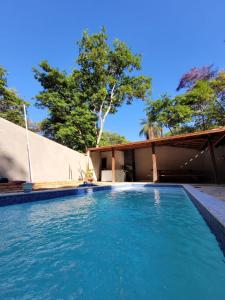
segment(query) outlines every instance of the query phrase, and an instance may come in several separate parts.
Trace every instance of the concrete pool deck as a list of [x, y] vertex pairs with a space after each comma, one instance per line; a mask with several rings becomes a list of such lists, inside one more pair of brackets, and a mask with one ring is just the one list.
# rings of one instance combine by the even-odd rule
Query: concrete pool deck
[[200, 190], [205, 193], [210, 195], [214, 197], [225, 201], [225, 186], [224, 184], [220, 185], [212, 184], [192, 184], [192, 186]]

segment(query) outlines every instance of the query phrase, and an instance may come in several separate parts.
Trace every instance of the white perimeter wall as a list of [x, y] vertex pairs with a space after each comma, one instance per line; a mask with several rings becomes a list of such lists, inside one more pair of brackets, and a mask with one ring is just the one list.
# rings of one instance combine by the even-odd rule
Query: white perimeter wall
[[[68, 148], [59, 144], [39, 135], [29, 131], [30, 148], [33, 176], [33, 182], [48, 181], [58, 181], [71, 179], [76, 180], [80, 179], [85, 176], [87, 165], [87, 156], [83, 154]], [[29, 180], [29, 174], [26, 144], [26, 134], [25, 129], [1, 118], [0, 119], [0, 176], [9, 178], [11, 180]]]

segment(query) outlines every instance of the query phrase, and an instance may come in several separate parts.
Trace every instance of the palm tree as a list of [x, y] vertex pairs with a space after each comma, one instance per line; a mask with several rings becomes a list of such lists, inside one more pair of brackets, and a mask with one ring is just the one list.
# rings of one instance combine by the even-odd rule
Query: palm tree
[[158, 137], [162, 137], [163, 134], [162, 127], [158, 125], [158, 124], [147, 119], [142, 119], [141, 122], [142, 128], [139, 133], [140, 136], [144, 135], [146, 138], [147, 139], [153, 139]]

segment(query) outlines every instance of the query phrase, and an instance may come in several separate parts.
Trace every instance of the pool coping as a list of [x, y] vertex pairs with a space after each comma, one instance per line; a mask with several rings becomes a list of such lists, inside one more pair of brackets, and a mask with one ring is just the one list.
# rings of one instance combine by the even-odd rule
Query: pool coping
[[225, 201], [222, 200], [205, 193], [192, 186], [188, 184], [167, 184], [139, 183], [124, 183], [126, 184], [113, 185], [113, 184], [98, 186], [62, 189], [43, 191], [34, 191], [26, 193], [23, 192], [17, 193], [4, 194], [0, 195], [0, 207], [5, 206], [25, 203], [51, 199], [56, 198], [71, 196], [77, 196], [84, 195], [91, 192], [107, 190], [111, 190], [118, 189], [124, 187], [150, 187], [154, 188], [161, 187], [176, 187], [183, 188], [184, 190], [200, 213], [205, 220], [207, 224], [216, 237], [222, 250], [225, 256]]
[[210, 195], [199, 190], [191, 185], [183, 184], [182, 186], [188, 195], [192, 202], [196, 207], [202, 216], [213, 233], [216, 237], [216, 238], [225, 257], [225, 201]]

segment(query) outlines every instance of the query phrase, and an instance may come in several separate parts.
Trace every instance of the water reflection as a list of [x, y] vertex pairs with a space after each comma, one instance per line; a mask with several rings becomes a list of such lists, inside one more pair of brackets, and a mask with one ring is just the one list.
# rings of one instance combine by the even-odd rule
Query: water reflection
[[159, 206], [160, 204], [160, 193], [159, 189], [154, 188], [154, 195], [155, 205]]

